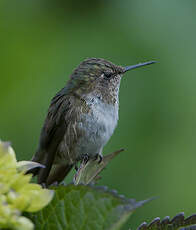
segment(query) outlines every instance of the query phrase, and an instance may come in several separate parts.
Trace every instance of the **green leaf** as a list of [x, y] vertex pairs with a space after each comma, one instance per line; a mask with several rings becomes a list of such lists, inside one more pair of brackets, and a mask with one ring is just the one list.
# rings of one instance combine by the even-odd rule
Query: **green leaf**
[[132, 199], [126, 199], [125, 197], [117, 195], [116, 191], [109, 191], [104, 187], [100, 187], [80, 185], [76, 186], [72, 184], [65, 186], [60, 186], [56, 188], [52, 188], [56, 190], [56, 195], [50, 204], [39, 212], [34, 214], [27, 214], [33, 221], [35, 225], [35, 229], [38, 230], [44, 229], [51, 230], [88, 230], [107, 229], [114, 230], [119, 229], [135, 209], [139, 207], [149, 200], [137, 202]]
[[161, 221], [159, 217], [155, 218], [152, 222], [148, 224], [145, 222], [141, 224], [138, 228], [138, 230], [179, 230], [191, 230], [196, 229], [196, 214], [190, 216], [185, 219], [184, 214], [185, 213], [180, 213], [178, 214], [170, 220], [170, 218], [171, 217], [167, 216]]

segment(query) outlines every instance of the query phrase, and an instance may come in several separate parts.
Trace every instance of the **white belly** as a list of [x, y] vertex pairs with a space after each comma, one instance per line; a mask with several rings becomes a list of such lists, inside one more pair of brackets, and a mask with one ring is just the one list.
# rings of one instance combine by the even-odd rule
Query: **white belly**
[[78, 124], [80, 129], [84, 130], [85, 135], [80, 138], [77, 144], [76, 149], [76, 155], [78, 156], [82, 154], [87, 154], [90, 156], [94, 156], [99, 153], [101, 153], [104, 146], [108, 141], [113, 133], [118, 121], [118, 101], [115, 106], [113, 105], [104, 103], [100, 100], [96, 98], [92, 100], [90, 100], [86, 103], [90, 104], [91, 110], [90, 114], [84, 114], [82, 118], [82, 122]]

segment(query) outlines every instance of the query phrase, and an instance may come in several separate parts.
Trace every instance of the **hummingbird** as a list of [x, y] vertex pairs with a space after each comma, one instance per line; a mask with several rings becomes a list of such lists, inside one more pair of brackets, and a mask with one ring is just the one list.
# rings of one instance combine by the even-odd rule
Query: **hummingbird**
[[111, 137], [117, 125], [119, 116], [118, 114], [119, 108], [119, 88], [122, 77], [126, 72], [137, 68], [155, 63], [155, 61], [150, 61], [130, 66], [123, 67], [116, 65], [109, 61], [99, 58], [88, 58], [81, 62], [71, 75], [65, 87], [60, 90], [52, 99], [41, 131], [38, 148], [32, 160], [45, 166], [44, 168], [34, 169], [28, 172], [38, 176], [38, 183], [48, 186], [54, 183], [61, 183], [73, 167], [77, 168], [77, 164], [82, 161], [88, 162], [89, 159], [94, 159], [101, 162], [103, 148]]

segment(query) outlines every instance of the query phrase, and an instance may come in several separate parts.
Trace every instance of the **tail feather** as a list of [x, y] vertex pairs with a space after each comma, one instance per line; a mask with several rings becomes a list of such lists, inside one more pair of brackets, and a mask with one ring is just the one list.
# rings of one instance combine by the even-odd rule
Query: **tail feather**
[[47, 179], [46, 185], [50, 185], [56, 182], [60, 183], [65, 178], [72, 168], [73, 166], [73, 164], [61, 164], [59, 165], [55, 165], [53, 166], [49, 175]]
[[[72, 168], [73, 166], [73, 164], [55, 164], [51, 165], [51, 169], [49, 166], [48, 168], [47, 159], [49, 158], [46, 158], [47, 154], [45, 154], [42, 152], [35, 152], [37, 153], [33, 156], [32, 161], [42, 164], [43, 165], [47, 167], [45, 168], [34, 168], [27, 171], [26, 174], [30, 174], [29, 173], [33, 174], [33, 176], [38, 176], [38, 183], [41, 184], [43, 183], [47, 185], [46, 186], [53, 184], [55, 182], [61, 183], [60, 182], [65, 178]], [[48, 173], [46, 177], [45, 176], [46, 171], [48, 171]]]

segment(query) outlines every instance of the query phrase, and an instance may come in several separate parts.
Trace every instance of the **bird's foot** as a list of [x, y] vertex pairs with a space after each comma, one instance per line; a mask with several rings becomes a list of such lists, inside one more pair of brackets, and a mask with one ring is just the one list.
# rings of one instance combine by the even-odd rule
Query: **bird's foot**
[[100, 164], [102, 162], [103, 158], [102, 154], [96, 154], [94, 160], [98, 160], [98, 164]]
[[85, 165], [89, 160], [90, 158], [88, 154], [83, 154], [82, 157], [82, 161]]

